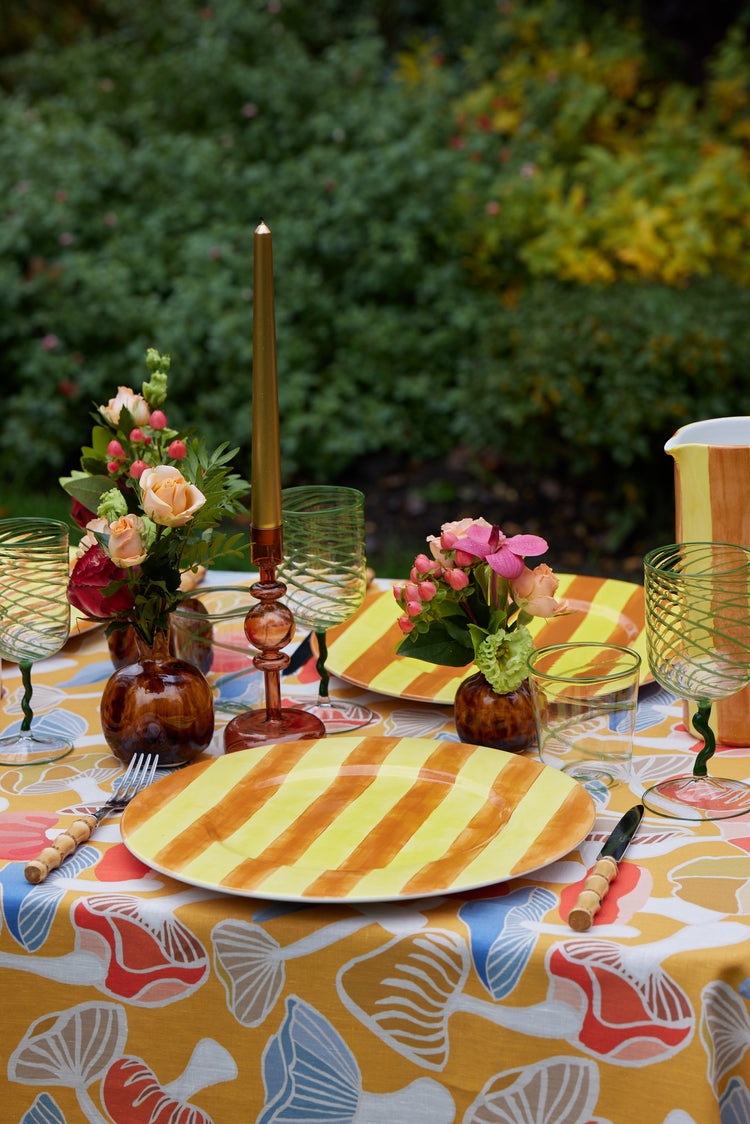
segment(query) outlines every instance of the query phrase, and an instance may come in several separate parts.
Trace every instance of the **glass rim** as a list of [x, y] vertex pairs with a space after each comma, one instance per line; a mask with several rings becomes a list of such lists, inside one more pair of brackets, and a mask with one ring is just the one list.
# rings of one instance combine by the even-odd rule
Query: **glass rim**
[[[660, 576], [670, 574], [683, 580], [700, 579], [711, 577], [727, 576], [750, 568], [750, 550], [740, 544], [709, 540], [683, 541], [664, 545], [651, 549], [643, 558], [644, 571]], [[727, 568], [693, 573], [683, 571], [667, 570], [662, 566], [656, 565], [654, 560], [658, 558], [681, 557], [683, 552], [692, 548], [698, 549], [717, 548], [735, 552], [738, 558], [745, 560]]]
[[[285, 514], [297, 515], [325, 513], [329, 514], [338, 511], [349, 511], [363, 506], [365, 497], [361, 490], [341, 485], [300, 485], [283, 489], [281, 494], [282, 520]], [[307, 506], [317, 497], [318, 501], [329, 499], [331, 500], [322, 507]], [[298, 499], [304, 506], [289, 505], [286, 501]]]
[[[0, 543], [5, 535], [23, 534], [27, 535], [35, 531], [44, 532], [55, 538], [70, 534], [68, 525], [64, 522], [53, 518], [31, 516], [29, 517], [11, 517], [4, 519], [0, 519]], [[20, 542], [21, 540], [7, 540]]]
[[[532, 675], [551, 682], [568, 683], [604, 684], [631, 677], [641, 669], [642, 658], [634, 649], [621, 645], [604, 642], [590, 641], [581, 641], [555, 644], [536, 649], [527, 659], [527, 667]], [[535, 659], [557, 652], [580, 650], [595, 650], [616, 652], [630, 660], [630, 666], [623, 666], [619, 670], [605, 674], [575, 674], [541, 670], [535, 666]]]

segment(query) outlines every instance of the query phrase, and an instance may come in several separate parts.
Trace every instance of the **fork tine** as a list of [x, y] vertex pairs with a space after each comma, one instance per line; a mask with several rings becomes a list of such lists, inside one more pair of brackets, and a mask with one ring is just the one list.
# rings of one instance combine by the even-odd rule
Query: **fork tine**
[[132, 757], [126, 769], [115, 782], [114, 794], [119, 795], [123, 789], [127, 786], [136, 764], [136, 758]]
[[158, 756], [143, 753], [131, 759], [131, 763], [134, 763], [134, 769], [126, 786], [124, 785], [118, 791], [118, 797], [129, 799], [153, 780], [158, 762]]

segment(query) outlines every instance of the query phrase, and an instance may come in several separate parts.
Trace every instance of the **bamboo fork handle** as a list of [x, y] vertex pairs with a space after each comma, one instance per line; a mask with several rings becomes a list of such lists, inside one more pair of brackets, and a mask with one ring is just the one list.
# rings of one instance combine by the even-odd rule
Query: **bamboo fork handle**
[[618, 864], [610, 855], [599, 859], [585, 880], [583, 888], [579, 894], [575, 905], [568, 915], [568, 922], [571, 928], [577, 931], [585, 931], [590, 928], [594, 916], [598, 911], [613, 879], [616, 875], [618, 870]]
[[67, 830], [59, 834], [49, 846], [44, 848], [36, 859], [29, 861], [24, 868], [25, 878], [31, 883], [37, 884], [43, 881], [51, 871], [59, 867], [63, 860], [75, 851], [78, 846], [89, 839], [98, 822], [97, 818], [92, 815], [83, 815], [73, 821]]

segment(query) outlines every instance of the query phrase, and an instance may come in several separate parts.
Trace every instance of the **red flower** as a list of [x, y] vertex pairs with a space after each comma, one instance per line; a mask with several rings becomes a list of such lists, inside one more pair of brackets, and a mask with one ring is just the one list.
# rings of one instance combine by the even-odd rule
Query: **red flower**
[[127, 579], [127, 571], [117, 567], [99, 546], [91, 546], [76, 562], [68, 584], [68, 599], [71, 605], [79, 610], [87, 617], [97, 619], [107, 619], [125, 614], [133, 608], [134, 600], [130, 589], [125, 585], [109, 595], [104, 594], [103, 590], [114, 581]]
[[71, 517], [78, 526], [85, 529], [88, 523], [96, 517], [95, 514], [88, 509], [76, 499], [74, 498], [71, 513]]

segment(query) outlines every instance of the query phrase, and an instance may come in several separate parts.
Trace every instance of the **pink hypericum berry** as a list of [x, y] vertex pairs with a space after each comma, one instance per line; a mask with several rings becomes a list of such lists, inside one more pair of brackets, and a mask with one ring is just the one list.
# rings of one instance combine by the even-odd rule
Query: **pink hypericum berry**
[[469, 578], [465, 571], [455, 568], [445, 572], [445, 578], [449, 585], [456, 591], [466, 588], [469, 583]]
[[111, 474], [115, 474], [119, 471], [121, 466], [119, 461], [112, 460], [107, 463], [107, 471]]
[[432, 581], [423, 581], [419, 583], [418, 590], [422, 601], [430, 601], [437, 594], [437, 587]]
[[434, 559], [429, 558], [426, 554], [422, 553], [416, 557], [414, 564], [414, 568], [419, 574], [424, 575], [428, 574], [434, 571], [436, 567]]
[[401, 584], [397, 584], [392, 587], [393, 596], [397, 602], [399, 602], [403, 591], [403, 587]]
[[404, 590], [406, 601], [419, 601], [419, 594], [417, 585], [413, 582], [410, 582], [405, 585]]
[[129, 438], [131, 442], [136, 444], [144, 442], [144, 435], [141, 429], [135, 428], [130, 431]]
[[142, 460], [136, 460], [130, 465], [129, 472], [129, 476], [134, 479], [138, 480], [147, 468], [147, 464]]
[[178, 439], [171, 442], [167, 450], [169, 456], [174, 459], [180, 460], [184, 458], [186, 454], [186, 448], [185, 443], [181, 440]]
[[144, 440], [144, 444], [148, 446], [148, 445], [152, 444], [153, 439], [151, 435], [145, 434], [143, 440]]
[[151, 413], [149, 421], [151, 428], [156, 430], [160, 430], [165, 428], [167, 424], [167, 419], [164, 413], [160, 410], [156, 410]]
[[114, 439], [109, 442], [107, 449], [107, 454], [112, 458], [125, 459], [125, 452], [120, 442]]
[[457, 566], [462, 567], [470, 566], [476, 559], [474, 555], [460, 549], [456, 549], [454, 556], [454, 560]]
[[412, 631], [414, 627], [414, 623], [410, 620], [408, 616], [401, 616], [398, 620], [398, 625], [403, 633], [408, 633]]
[[405, 608], [409, 617], [414, 617], [418, 615], [422, 612], [422, 604], [418, 601], [407, 601]]

